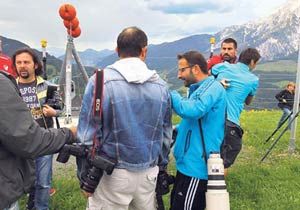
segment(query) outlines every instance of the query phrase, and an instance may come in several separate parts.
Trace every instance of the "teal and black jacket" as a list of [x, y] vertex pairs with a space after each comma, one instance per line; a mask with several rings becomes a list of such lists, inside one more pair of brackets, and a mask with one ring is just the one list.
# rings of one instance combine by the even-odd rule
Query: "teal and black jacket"
[[181, 97], [178, 92], [174, 91], [171, 92], [173, 109], [182, 119], [182, 120], [178, 127], [178, 134], [176, 140], [174, 151], [174, 155], [176, 160], [176, 167], [178, 171], [187, 176], [208, 180], [206, 160], [203, 157], [203, 153], [204, 149], [202, 145], [199, 124], [199, 118], [201, 121], [204, 141], [205, 143], [205, 150], [208, 157], [211, 152], [220, 152], [220, 147], [224, 137], [225, 116], [226, 104], [226, 94], [224, 89], [220, 83], [215, 80], [213, 76], [210, 76], [205, 79], [195, 84], [192, 84], [189, 91], [189, 97], [185, 98]]

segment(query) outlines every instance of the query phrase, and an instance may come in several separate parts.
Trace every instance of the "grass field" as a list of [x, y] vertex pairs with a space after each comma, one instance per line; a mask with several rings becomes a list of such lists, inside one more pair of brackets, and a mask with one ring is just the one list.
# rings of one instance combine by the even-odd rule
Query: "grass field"
[[[243, 148], [236, 162], [229, 172], [229, 175], [226, 180], [230, 197], [231, 210], [300, 210], [300, 157], [298, 149], [294, 154], [288, 155], [289, 133], [284, 134], [272, 152], [263, 163], [259, 163], [262, 156], [270, 146], [271, 140], [268, 144], [264, 144], [264, 140], [271, 134], [275, 127], [281, 114], [281, 111], [248, 111], [242, 113], [241, 122], [244, 129]], [[70, 163], [64, 165], [61, 164], [55, 167], [54, 178], [54, 186], [58, 191], [51, 199], [51, 210], [81, 210], [85, 209], [86, 200], [81, 196], [75, 172], [74, 164]], [[173, 157], [170, 157], [171, 161], [169, 167], [169, 171], [175, 175], [174, 161]], [[298, 128], [296, 144], [300, 145], [299, 137], [300, 133]], [[26, 196], [21, 201], [21, 209], [24, 209], [24, 203]], [[166, 207], [167, 207], [168, 196], [164, 196]], [[174, 122], [176, 123], [179, 119], [175, 117]]]

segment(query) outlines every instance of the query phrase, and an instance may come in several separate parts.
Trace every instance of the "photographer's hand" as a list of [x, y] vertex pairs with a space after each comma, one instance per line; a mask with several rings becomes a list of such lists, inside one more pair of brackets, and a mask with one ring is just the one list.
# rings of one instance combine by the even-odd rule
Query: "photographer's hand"
[[42, 108], [44, 116], [47, 117], [52, 117], [56, 116], [57, 113], [55, 112], [57, 111], [48, 105], [47, 104], [43, 105], [43, 110]]
[[77, 127], [72, 125], [72, 126], [68, 128], [71, 130], [71, 131], [74, 137], [77, 137]]

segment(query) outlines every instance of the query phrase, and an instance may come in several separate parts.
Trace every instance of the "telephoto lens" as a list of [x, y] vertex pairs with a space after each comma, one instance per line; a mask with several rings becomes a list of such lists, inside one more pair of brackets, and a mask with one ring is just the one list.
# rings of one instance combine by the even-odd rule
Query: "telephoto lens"
[[230, 210], [229, 195], [226, 188], [226, 185], [224, 177], [224, 170], [223, 159], [221, 159], [220, 155], [218, 152], [214, 152], [210, 154], [207, 164], [208, 172], [208, 180], [206, 196], [206, 210]]

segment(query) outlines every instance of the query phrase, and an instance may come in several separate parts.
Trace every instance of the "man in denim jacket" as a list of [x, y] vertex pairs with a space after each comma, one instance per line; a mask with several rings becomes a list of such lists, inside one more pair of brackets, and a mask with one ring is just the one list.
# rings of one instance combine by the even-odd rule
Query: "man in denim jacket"
[[80, 113], [78, 129], [78, 136], [83, 144], [91, 145], [95, 132], [100, 143], [99, 155], [117, 163], [111, 176], [104, 173], [94, 193], [89, 197], [87, 209], [91, 210], [108, 209], [143, 209], [152, 210], [156, 209], [155, 204], [155, 189], [157, 176], [159, 169], [157, 165], [164, 167], [167, 163], [167, 155], [171, 138], [172, 129], [171, 120], [171, 106], [170, 97], [166, 83], [161, 79], [155, 71], [149, 70], [144, 62], [147, 54], [147, 36], [143, 31], [136, 27], [130, 27], [123, 30], [118, 37], [116, 50], [120, 59], [113, 64], [104, 69], [104, 76], [102, 121], [101, 125], [93, 115], [93, 95], [95, 83], [95, 76], [92, 76], [86, 88]]

